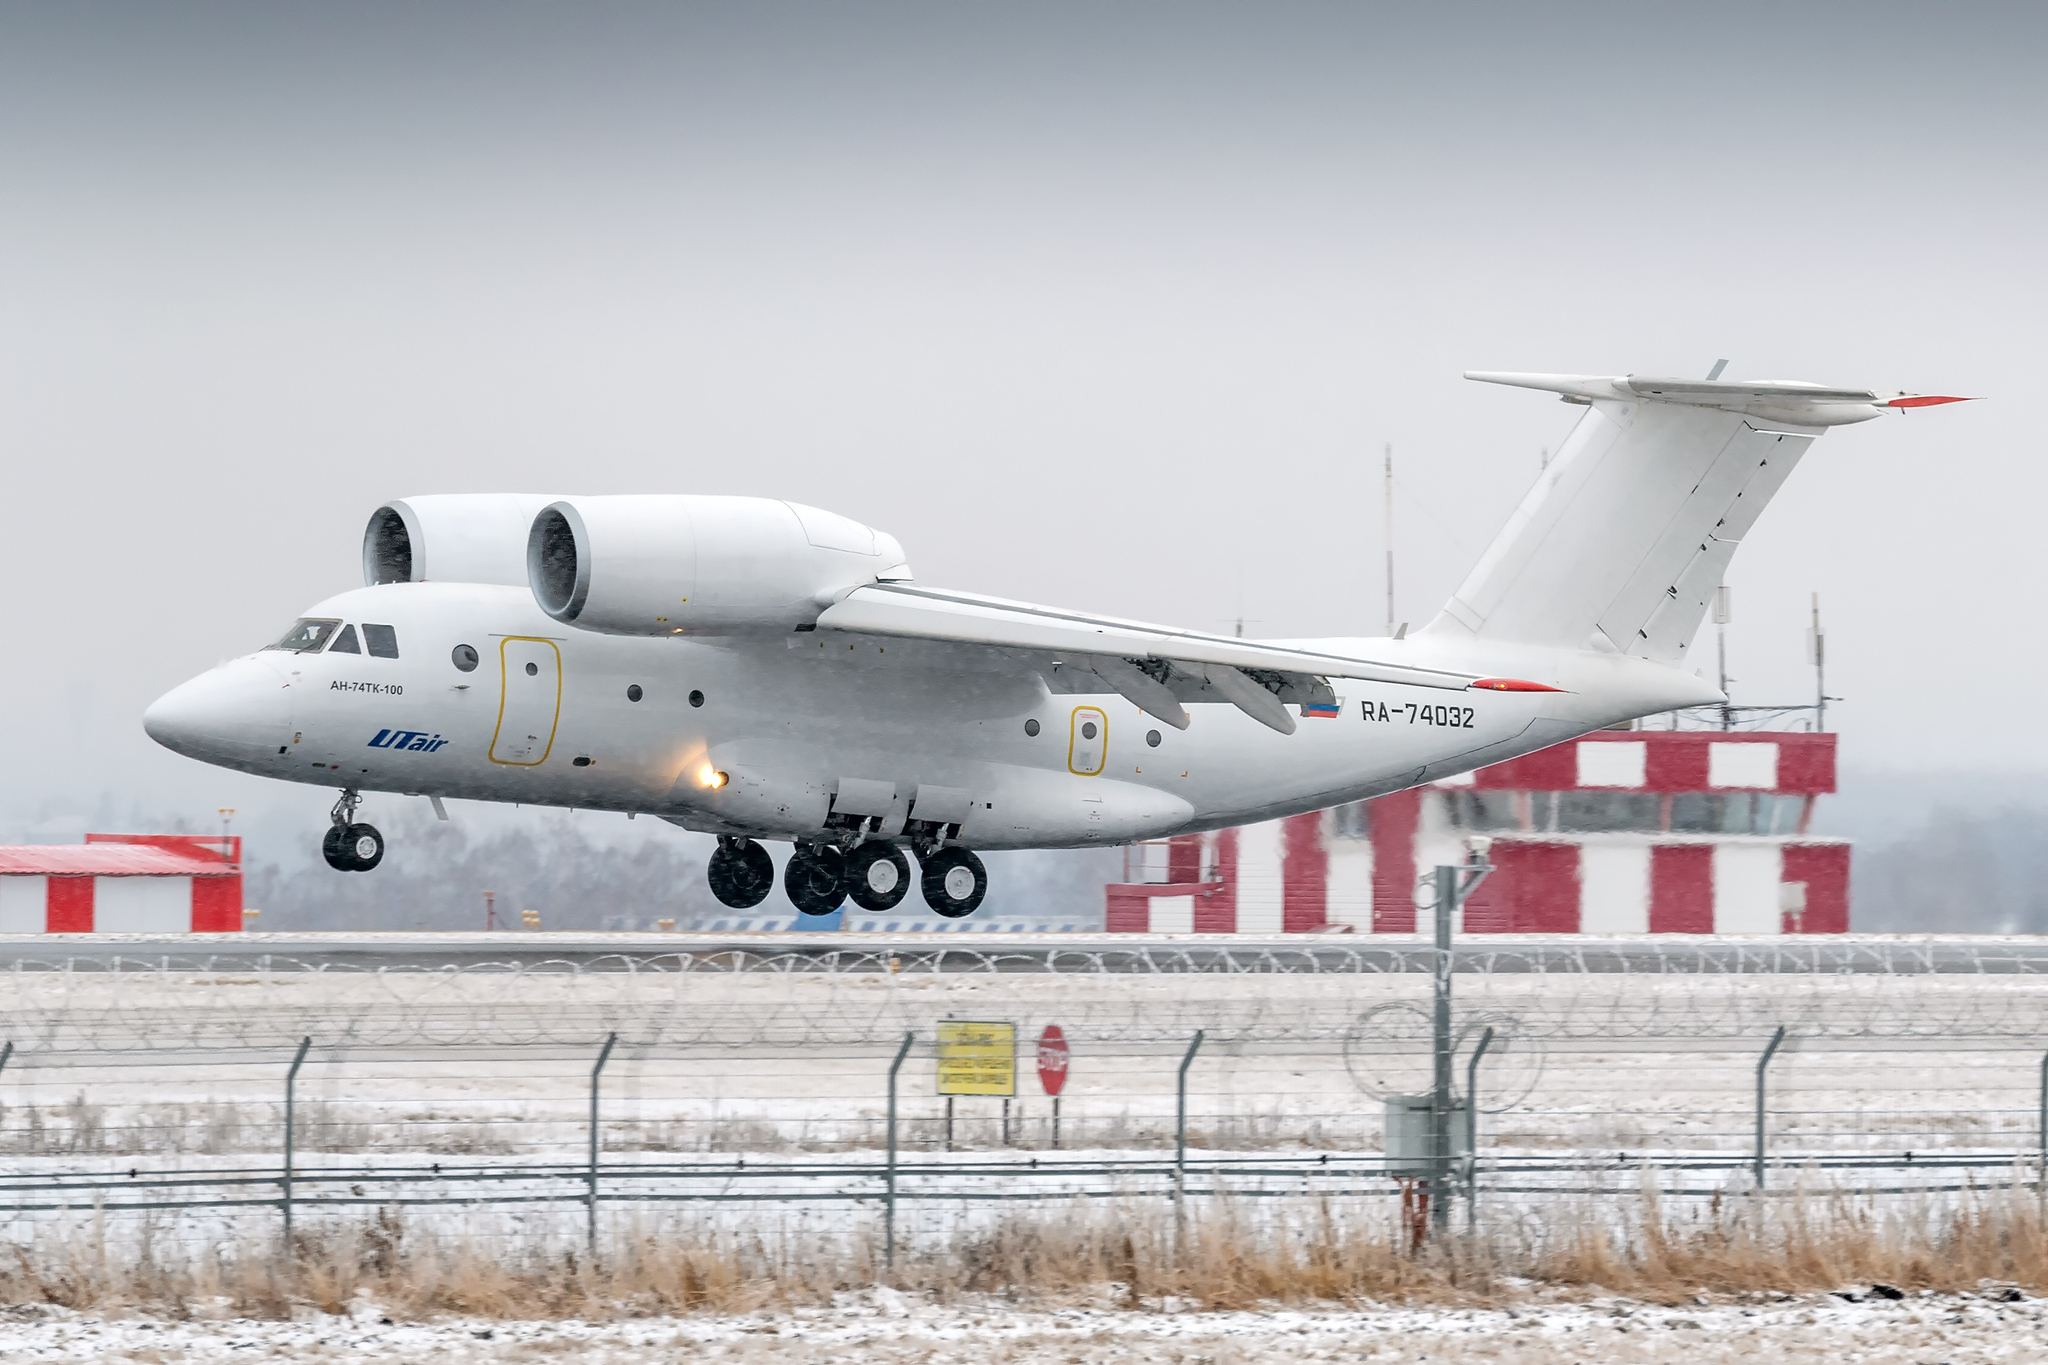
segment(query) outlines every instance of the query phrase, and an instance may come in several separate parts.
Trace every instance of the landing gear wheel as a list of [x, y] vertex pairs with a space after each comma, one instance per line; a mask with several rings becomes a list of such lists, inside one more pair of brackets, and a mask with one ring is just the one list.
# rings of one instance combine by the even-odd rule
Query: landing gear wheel
[[841, 907], [846, 895], [845, 859], [836, 847], [822, 846], [809, 849], [798, 849], [786, 864], [784, 875], [784, 888], [790, 900], [802, 914], [813, 916], [828, 915]]
[[979, 907], [986, 893], [988, 883], [985, 869], [980, 859], [970, 850], [948, 847], [923, 860], [921, 891], [926, 904], [939, 915], [950, 918], [966, 917]]
[[765, 899], [774, 886], [775, 872], [770, 855], [761, 845], [750, 839], [728, 841], [722, 838], [707, 865], [707, 877], [712, 893], [722, 904], [735, 909], [750, 909]]
[[353, 858], [355, 870], [365, 872], [372, 870], [380, 864], [385, 852], [385, 840], [379, 831], [367, 824], [352, 824], [344, 831], [344, 843]]
[[330, 866], [341, 871], [367, 872], [379, 865], [385, 852], [385, 840], [379, 831], [367, 824], [351, 824], [344, 826], [331, 826], [323, 839], [323, 856]]
[[907, 860], [895, 845], [884, 841], [871, 841], [857, 846], [845, 859], [846, 888], [853, 901], [865, 910], [879, 912], [895, 908], [907, 894], [911, 879]]

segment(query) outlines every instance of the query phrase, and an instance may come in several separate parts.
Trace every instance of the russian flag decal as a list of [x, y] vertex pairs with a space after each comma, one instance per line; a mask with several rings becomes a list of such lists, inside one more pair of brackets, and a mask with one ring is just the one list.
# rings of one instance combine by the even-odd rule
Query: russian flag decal
[[1341, 699], [1329, 702], [1305, 702], [1300, 705], [1300, 715], [1304, 717], [1337, 718], [1341, 713]]

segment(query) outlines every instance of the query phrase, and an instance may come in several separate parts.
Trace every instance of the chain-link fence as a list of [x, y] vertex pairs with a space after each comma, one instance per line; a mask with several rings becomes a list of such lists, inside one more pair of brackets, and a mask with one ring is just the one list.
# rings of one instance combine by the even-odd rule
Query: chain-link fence
[[[17, 1242], [86, 1216], [190, 1240], [399, 1216], [473, 1235], [588, 1243], [685, 1213], [701, 1225], [763, 1227], [824, 1239], [944, 1240], [1023, 1208], [1061, 1201], [1295, 1207], [1338, 1200], [1391, 1211], [1419, 1167], [1390, 1116], [1432, 1084], [1431, 982], [1425, 949], [1234, 950], [741, 952], [367, 970], [264, 957], [23, 959], [0, 973], [0, 1205]], [[1706, 1197], [1798, 1187], [1933, 1195], [2037, 1180], [2048, 1101], [2048, 973], [2032, 945], [1841, 944], [1822, 951], [1678, 945], [1460, 950], [1453, 1024], [1459, 1101], [1478, 1113], [1456, 1186], [1478, 1218], [1519, 1216], [1553, 1198], [1642, 1190]], [[1007, 1061], [980, 1085], [1013, 1093], [939, 1094], [949, 1022], [1002, 1023]], [[1060, 1031], [1041, 1078], [1041, 1037]]]

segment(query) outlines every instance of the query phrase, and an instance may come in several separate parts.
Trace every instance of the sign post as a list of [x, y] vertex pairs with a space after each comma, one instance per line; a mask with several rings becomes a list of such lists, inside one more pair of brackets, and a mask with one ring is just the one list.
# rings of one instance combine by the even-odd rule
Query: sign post
[[1060, 1149], [1060, 1097], [1070, 1069], [1070, 1051], [1059, 1025], [1047, 1025], [1038, 1041], [1037, 1066], [1042, 1090], [1051, 1100], [1051, 1145], [1054, 1150]]
[[982, 1021], [942, 1021], [936, 1025], [937, 1093], [948, 1100], [948, 1149], [951, 1145], [951, 1110], [954, 1096], [992, 1096], [1004, 1098], [1006, 1120], [1008, 1100], [1016, 1095], [1016, 1024]]

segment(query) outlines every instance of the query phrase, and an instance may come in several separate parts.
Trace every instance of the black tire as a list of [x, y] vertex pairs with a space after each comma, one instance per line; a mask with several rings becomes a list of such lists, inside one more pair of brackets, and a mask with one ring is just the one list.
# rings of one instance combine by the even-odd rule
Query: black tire
[[986, 871], [980, 859], [968, 849], [948, 848], [941, 850], [923, 861], [921, 889], [925, 902], [935, 913], [948, 918], [964, 917], [974, 912], [985, 897], [988, 883]]
[[827, 846], [810, 850], [799, 850], [792, 855], [784, 870], [784, 888], [790, 900], [802, 914], [813, 916], [828, 915], [839, 909], [845, 898], [845, 859], [837, 848]]
[[748, 909], [760, 904], [774, 887], [775, 871], [769, 852], [750, 838], [733, 847], [722, 843], [712, 854], [707, 867], [707, 877], [712, 893], [722, 904], [735, 909]]
[[880, 912], [892, 909], [906, 897], [912, 880], [908, 863], [901, 851], [893, 844], [885, 841], [873, 841], [857, 846], [845, 859], [845, 881], [847, 893], [856, 904], [871, 912]]
[[343, 826], [330, 825], [322, 841], [323, 857], [330, 867], [338, 871], [356, 871], [353, 859], [347, 850]]
[[342, 835], [343, 849], [351, 860], [351, 870], [366, 872], [373, 870], [381, 863], [386, 847], [384, 838], [373, 826], [358, 823], [347, 826]]

